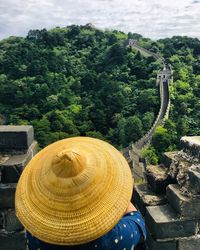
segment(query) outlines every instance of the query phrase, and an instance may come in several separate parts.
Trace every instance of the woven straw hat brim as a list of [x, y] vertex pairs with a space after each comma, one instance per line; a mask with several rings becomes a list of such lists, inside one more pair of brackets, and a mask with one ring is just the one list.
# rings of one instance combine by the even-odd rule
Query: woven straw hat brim
[[[131, 198], [133, 186], [133, 182], [131, 172], [126, 161], [119, 151], [107, 143], [97, 139], [86, 137], [75, 137], [73, 138], [65, 139], [52, 144], [40, 151], [29, 163], [26, 167], [21, 176], [17, 186], [15, 203], [16, 207], [16, 213], [20, 221], [29, 232], [40, 240], [53, 244], [62, 245], [78, 245], [83, 244], [98, 238], [112, 229], [122, 217], [127, 208]], [[66, 177], [63, 169], [53, 165], [53, 158], [63, 150], [71, 150], [82, 157], [77, 159], [85, 164], [78, 174], [71, 177]]]

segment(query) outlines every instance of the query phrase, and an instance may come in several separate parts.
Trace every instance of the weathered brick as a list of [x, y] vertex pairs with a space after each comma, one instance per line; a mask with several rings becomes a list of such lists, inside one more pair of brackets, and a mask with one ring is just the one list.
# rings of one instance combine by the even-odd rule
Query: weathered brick
[[175, 159], [176, 161], [176, 156], [178, 152], [179, 151], [174, 151], [172, 152], [166, 152], [163, 154], [162, 163], [163, 163], [165, 167], [169, 168], [171, 164]]
[[20, 176], [24, 168], [34, 155], [36, 154], [37, 150], [37, 143], [38, 142], [34, 141], [29, 148], [29, 149], [26, 154], [13, 155], [9, 156], [7, 160], [0, 164], [0, 168], [2, 173], [2, 175], [1, 179], [2, 183], [17, 183]]
[[144, 216], [146, 212], [146, 206], [152, 206], [166, 204], [167, 202], [167, 200], [165, 195], [159, 195], [155, 194], [152, 190], [148, 188], [147, 184], [145, 183], [146, 184], [141, 184], [136, 186], [134, 191], [132, 200], [133, 202]]
[[196, 250], [200, 249], [200, 235], [196, 235], [196, 236], [184, 238], [183, 239], [179, 239], [178, 244], [178, 250]]
[[0, 183], [0, 208], [14, 208], [15, 193], [16, 189], [16, 185], [15, 183], [5, 184]]
[[154, 192], [159, 194], [163, 193], [163, 195], [166, 191], [166, 188], [168, 185], [176, 182], [176, 180], [172, 179], [173, 178], [169, 175], [168, 174], [168, 169], [160, 166], [149, 166], [146, 173], [145, 173], [147, 180], [151, 187]]
[[29, 146], [32, 144], [34, 136], [33, 129], [33, 127], [31, 126], [6, 126], [2, 125], [4, 126], [0, 126], [0, 152], [9, 152], [20, 151], [24, 152], [24, 151], [28, 150]]
[[6, 211], [5, 216], [5, 230], [7, 230], [9, 232], [18, 231], [23, 229], [23, 227], [19, 220], [18, 219], [15, 214], [15, 210], [11, 209], [10, 209]]
[[188, 197], [182, 194], [177, 184], [172, 184], [174, 185], [169, 185], [167, 188], [167, 197], [170, 204], [180, 215], [187, 218], [196, 219], [200, 219], [200, 195], [195, 195], [191, 197]]
[[4, 230], [0, 230], [0, 249], [5, 250], [25, 250], [26, 248], [26, 243], [25, 232], [23, 231], [18, 232], [14, 233], [8, 233]]
[[195, 221], [180, 219], [178, 215], [176, 213], [168, 204], [165, 205], [159, 206], [153, 206], [147, 207], [147, 212], [145, 216], [145, 220], [148, 227], [152, 235], [156, 238], [162, 239], [167, 238], [181, 237], [194, 235], [196, 233], [197, 227], [197, 222]]
[[146, 246], [147, 244], [146, 250], [148, 249], [151, 250], [175, 250], [177, 249], [176, 246], [177, 245], [176, 240], [170, 239], [154, 239], [151, 234], [150, 234], [147, 229], [147, 235]]
[[200, 193], [200, 168], [197, 167], [193, 167], [193, 168], [189, 170], [188, 174], [189, 178], [189, 182], [191, 187], [196, 193]]
[[188, 156], [188, 157], [190, 156], [192, 161], [200, 162], [200, 136], [186, 136], [181, 138], [181, 145], [183, 149], [183, 153], [184, 151]]

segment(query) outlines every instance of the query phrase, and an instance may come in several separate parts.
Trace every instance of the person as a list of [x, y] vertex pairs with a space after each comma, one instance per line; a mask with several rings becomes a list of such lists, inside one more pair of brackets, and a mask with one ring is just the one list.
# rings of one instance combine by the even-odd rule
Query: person
[[141, 241], [146, 239], [146, 231], [144, 221], [141, 215], [136, 209], [131, 202], [133, 187], [133, 180], [131, 172], [127, 162], [120, 152], [108, 143], [98, 139], [87, 137], [74, 137], [58, 141], [48, 146], [35, 155], [25, 168], [18, 182], [15, 197], [16, 214], [19, 219], [27, 231], [27, 244], [29, 250], [58, 250], [62, 249], [85, 250], [102, 249], [117, 250], [129, 250], [134, 249]]

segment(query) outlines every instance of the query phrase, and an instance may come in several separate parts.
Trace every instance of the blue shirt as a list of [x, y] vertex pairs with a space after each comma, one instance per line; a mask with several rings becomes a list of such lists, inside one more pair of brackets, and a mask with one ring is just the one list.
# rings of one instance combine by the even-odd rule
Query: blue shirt
[[145, 240], [146, 238], [146, 231], [144, 221], [140, 213], [138, 212], [131, 212], [124, 215], [121, 219], [111, 231], [99, 238], [86, 244], [81, 245], [77, 246], [58, 246], [43, 242], [34, 237], [27, 231], [27, 242], [29, 250], [106, 250], [130, 250], [134, 249], [142, 238]]

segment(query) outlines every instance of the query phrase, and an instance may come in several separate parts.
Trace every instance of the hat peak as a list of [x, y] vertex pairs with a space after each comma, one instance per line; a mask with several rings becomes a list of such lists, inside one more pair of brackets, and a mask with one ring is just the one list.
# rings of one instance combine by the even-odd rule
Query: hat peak
[[74, 150], [64, 149], [53, 157], [52, 166], [54, 174], [58, 177], [65, 178], [75, 177], [77, 175], [85, 168], [85, 158]]

